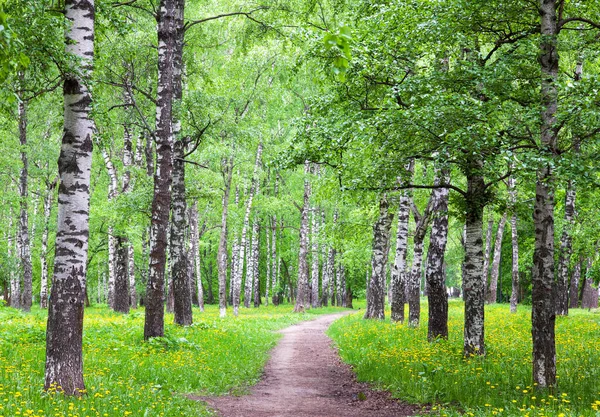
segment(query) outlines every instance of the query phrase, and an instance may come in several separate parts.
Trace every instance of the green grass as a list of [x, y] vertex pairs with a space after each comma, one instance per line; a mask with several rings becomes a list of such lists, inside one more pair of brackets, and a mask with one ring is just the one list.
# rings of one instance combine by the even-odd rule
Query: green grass
[[270, 350], [281, 336], [274, 331], [319, 314], [341, 311], [337, 308], [309, 310], [306, 314], [292, 314], [292, 306], [285, 305], [277, 307], [270, 306], [257, 309], [241, 309], [239, 317], [219, 318], [217, 306], [208, 306], [205, 313], [194, 310], [194, 325], [187, 328], [172, 325], [173, 315], [166, 314], [166, 337], [143, 342], [143, 308], [126, 315], [113, 313], [105, 307], [87, 308], [85, 314], [83, 347], [84, 353], [84, 372], [87, 394], [80, 398], [69, 398], [59, 394], [50, 395], [42, 391], [44, 377], [46, 312], [38, 309], [27, 315], [10, 308], [0, 308], [0, 417], [36, 416], [41, 417], [103, 417], [124, 416], [143, 417], [200, 416], [209, 414], [204, 404], [185, 398], [186, 393], [214, 395], [243, 391], [258, 380]]
[[394, 396], [413, 403], [432, 404], [433, 411], [441, 415], [514, 416], [600, 416], [600, 313], [572, 309], [569, 317], [556, 317], [558, 390], [552, 393], [538, 393], [532, 385], [530, 308], [520, 306], [517, 314], [510, 315], [508, 305], [486, 306], [486, 338], [487, 356], [483, 358], [464, 359], [462, 355], [463, 302], [452, 301], [450, 305], [449, 340], [427, 343], [427, 304], [423, 305], [421, 326], [415, 329], [388, 322], [366, 321], [358, 314], [342, 318], [332, 325], [329, 332], [339, 347], [342, 358], [352, 365], [360, 380], [373, 382], [382, 389], [390, 390]]

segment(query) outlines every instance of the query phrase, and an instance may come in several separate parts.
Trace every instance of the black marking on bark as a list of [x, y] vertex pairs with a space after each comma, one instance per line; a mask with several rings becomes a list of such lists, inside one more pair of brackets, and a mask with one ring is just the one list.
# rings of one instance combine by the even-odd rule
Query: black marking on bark
[[70, 77], [67, 77], [64, 82], [63, 89], [63, 93], [66, 95], [70, 95], [81, 94], [80, 84], [78, 80], [74, 78]]

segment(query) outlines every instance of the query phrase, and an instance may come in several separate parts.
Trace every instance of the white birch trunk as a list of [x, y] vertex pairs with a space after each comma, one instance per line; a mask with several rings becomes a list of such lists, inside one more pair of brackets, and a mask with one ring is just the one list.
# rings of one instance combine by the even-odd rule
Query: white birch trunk
[[489, 285], [487, 292], [487, 303], [490, 304], [496, 303], [497, 299], [497, 288], [499, 276], [499, 270], [501, 259], [502, 244], [505, 227], [507, 220], [507, 213], [505, 212], [499, 222], [494, 246], [492, 266]]
[[90, 182], [92, 151], [93, 122], [90, 118], [92, 98], [87, 86], [93, 63], [94, 45], [94, 0], [65, 0], [65, 16], [69, 23], [66, 33], [66, 52], [78, 58], [82, 69], [78, 75], [67, 74], [64, 83], [64, 132], [58, 164], [60, 180], [58, 203], [58, 217], [55, 247], [54, 273], [49, 304], [46, 345], [45, 389], [59, 385], [66, 395], [81, 395], [85, 389], [83, 377], [82, 340], [88, 251]]
[[[367, 290], [367, 305], [364, 319], [385, 319], [385, 300], [384, 287], [385, 273], [390, 241], [390, 231], [393, 218], [393, 213], [389, 213], [388, 208], [388, 203], [385, 195], [381, 197], [379, 204], [379, 217], [373, 228], [373, 242], [372, 271], [371, 276]], [[343, 281], [338, 276], [338, 282]]]
[[[308, 264], [307, 260], [308, 246], [308, 220], [309, 200], [311, 192], [310, 183], [307, 177], [304, 181], [303, 205], [301, 209], [301, 217], [299, 239], [300, 243], [298, 261], [298, 275], [296, 301], [295, 303], [294, 312], [304, 312], [309, 306], [308, 300], [309, 296], [308, 291]], [[308, 162], [305, 162], [305, 174], [310, 173], [310, 166]]]
[[243, 269], [243, 263], [245, 256], [247, 241], [247, 233], [254, 194], [258, 187], [258, 176], [263, 147], [262, 141], [258, 146], [252, 181], [252, 183], [246, 203], [244, 220], [241, 237], [240, 249], [237, 266], [236, 267], [236, 275], [232, 286], [233, 292], [233, 305], [234, 315], [237, 316], [239, 312], [241, 285]]
[[42, 236], [41, 259], [41, 273], [40, 296], [40, 307], [44, 309], [48, 308], [48, 277], [49, 273], [48, 252], [48, 248], [49, 228], [52, 204], [54, 195], [54, 189], [56, 185], [56, 181], [48, 184], [46, 194], [44, 200], [44, 228]]
[[311, 280], [312, 287], [311, 304], [313, 308], [320, 307], [319, 290], [319, 235], [320, 231], [319, 220], [320, 216], [318, 208], [312, 208], [312, 231], [311, 235], [312, 243], [312, 257]]
[[511, 220], [510, 219], [511, 227], [512, 262], [512, 285], [510, 301], [510, 312], [515, 314], [517, 310], [519, 287], [519, 256], [518, 241], [517, 220], [516, 205], [517, 199], [516, 182], [515, 178], [511, 176], [508, 180], [509, 196], [512, 213]]

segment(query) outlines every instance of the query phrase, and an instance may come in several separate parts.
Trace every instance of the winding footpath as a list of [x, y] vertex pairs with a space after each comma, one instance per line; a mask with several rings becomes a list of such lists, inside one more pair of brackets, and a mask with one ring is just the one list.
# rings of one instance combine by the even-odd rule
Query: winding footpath
[[342, 363], [325, 332], [331, 323], [337, 319], [353, 312], [352, 311], [321, 316], [312, 321], [303, 322], [280, 331], [284, 335], [279, 343], [272, 351], [261, 381], [252, 388], [249, 395], [240, 396], [202, 397], [221, 417], [383, 417], [410, 416], [418, 413], [419, 408], [391, 399], [389, 393], [370, 390], [367, 384], [357, 382], [350, 368]]

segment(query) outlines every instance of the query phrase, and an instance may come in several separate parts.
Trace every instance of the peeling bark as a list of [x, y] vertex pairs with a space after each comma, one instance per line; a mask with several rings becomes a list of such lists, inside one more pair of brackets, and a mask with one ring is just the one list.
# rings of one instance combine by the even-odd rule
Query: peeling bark
[[385, 319], [385, 298], [384, 287], [385, 273], [390, 242], [390, 231], [393, 218], [393, 213], [388, 212], [388, 200], [384, 194], [379, 201], [379, 217], [373, 228], [373, 244], [372, 267], [371, 277], [367, 289], [367, 305], [364, 319]]
[[87, 266], [89, 227], [90, 173], [91, 172], [93, 123], [90, 117], [92, 98], [86, 84], [92, 68], [94, 49], [94, 0], [65, 0], [65, 16], [70, 24], [66, 31], [65, 51], [79, 58], [83, 78], [68, 73], [64, 82], [64, 131], [58, 165], [60, 181], [58, 200], [58, 215], [53, 278], [49, 305], [46, 340], [45, 390], [58, 387], [67, 395], [81, 396], [85, 389], [83, 377], [82, 340]]

